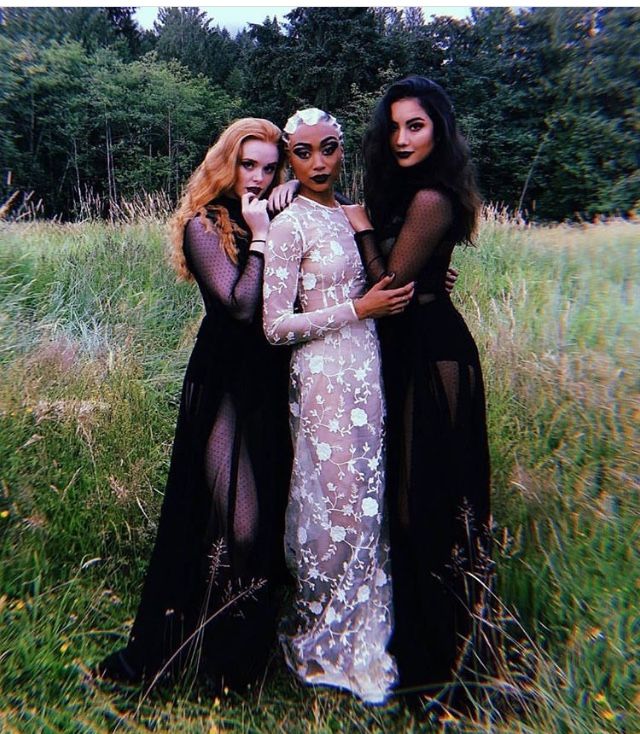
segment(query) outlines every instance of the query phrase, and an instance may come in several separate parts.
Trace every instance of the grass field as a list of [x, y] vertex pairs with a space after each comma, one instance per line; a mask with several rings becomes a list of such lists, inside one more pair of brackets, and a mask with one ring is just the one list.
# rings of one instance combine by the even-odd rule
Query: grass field
[[[371, 709], [338, 692], [301, 689], [276, 661], [268, 681], [247, 696], [211, 697], [204, 688], [188, 684], [147, 695], [91, 680], [88, 668], [126, 639], [155, 529], [166, 474], [181, 380], [202, 311], [195, 287], [176, 284], [164, 260], [164, 228], [157, 222], [57, 224], [0, 223], [0, 732], [317, 732], [517, 732], [584, 734], [640, 732], [640, 500], [639, 495], [640, 225], [621, 221], [577, 227], [528, 228], [489, 212], [482, 230], [480, 248], [457, 252], [456, 261], [462, 272], [455, 298], [482, 350], [488, 393], [496, 530], [497, 591], [506, 621], [505, 668], [478, 693], [476, 717], [435, 723], [419, 719], [399, 701]], [[495, 707], [496, 692], [506, 692], [515, 706]]]

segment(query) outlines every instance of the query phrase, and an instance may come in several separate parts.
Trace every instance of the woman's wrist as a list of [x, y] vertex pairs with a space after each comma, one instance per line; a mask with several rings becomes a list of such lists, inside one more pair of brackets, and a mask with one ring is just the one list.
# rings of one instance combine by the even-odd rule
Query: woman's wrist
[[266, 239], [260, 238], [253, 238], [249, 245], [249, 252], [257, 252], [263, 254], [265, 249], [266, 243]]

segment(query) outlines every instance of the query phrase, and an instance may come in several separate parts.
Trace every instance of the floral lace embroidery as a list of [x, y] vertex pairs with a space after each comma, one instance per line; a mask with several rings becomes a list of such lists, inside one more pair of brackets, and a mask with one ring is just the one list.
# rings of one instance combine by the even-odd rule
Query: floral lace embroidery
[[272, 222], [265, 254], [264, 325], [268, 340], [275, 344], [295, 344], [291, 363], [290, 416], [294, 446], [294, 463], [286, 521], [285, 544], [288, 566], [298, 581], [294, 612], [282, 624], [281, 639], [288, 663], [303, 681], [347, 688], [368, 702], [383, 702], [396, 680], [396, 665], [386, 649], [391, 631], [391, 580], [389, 575], [387, 533], [383, 521], [384, 463], [384, 404], [381, 386], [379, 348], [374, 322], [357, 318], [351, 302], [367, 288], [365, 275], [349, 223], [341, 209], [328, 208], [301, 197]]

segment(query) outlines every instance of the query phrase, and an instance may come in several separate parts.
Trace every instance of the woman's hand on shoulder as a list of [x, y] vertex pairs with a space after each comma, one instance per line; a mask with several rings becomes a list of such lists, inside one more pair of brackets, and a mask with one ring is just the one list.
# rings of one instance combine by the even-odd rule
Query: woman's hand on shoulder
[[294, 200], [299, 188], [299, 182], [296, 178], [275, 187], [268, 198], [267, 203], [267, 209], [275, 215], [287, 207]]
[[267, 201], [259, 199], [252, 194], [248, 193], [242, 196], [241, 203], [241, 209], [243, 217], [246, 223], [251, 231], [252, 239], [261, 239], [265, 241], [269, 226], [269, 217], [267, 211]]
[[363, 205], [359, 204], [351, 204], [349, 205], [342, 205], [343, 210], [356, 234], [358, 232], [374, 229], [373, 228], [367, 213]]
[[379, 318], [402, 313], [410, 302], [414, 293], [414, 283], [412, 282], [400, 288], [392, 289], [387, 288], [393, 281], [395, 274], [389, 274], [384, 276], [360, 298], [354, 301], [354, 308], [359, 319], [372, 318]]

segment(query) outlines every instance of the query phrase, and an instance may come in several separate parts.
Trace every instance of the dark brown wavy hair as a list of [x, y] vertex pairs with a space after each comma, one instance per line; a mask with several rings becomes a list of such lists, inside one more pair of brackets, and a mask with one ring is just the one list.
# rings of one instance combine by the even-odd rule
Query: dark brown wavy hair
[[[420, 189], [435, 188], [451, 198], [454, 209], [453, 239], [457, 242], [472, 243], [476, 234], [481, 204], [481, 198], [476, 184], [475, 171], [466, 141], [457, 129], [453, 106], [447, 94], [437, 83], [420, 76], [410, 76], [391, 85], [378, 103], [364, 139], [365, 178], [364, 183], [365, 200], [375, 229], [383, 228], [395, 214], [404, 214], [415, 194]], [[401, 168], [397, 163], [390, 146], [391, 126], [391, 104], [405, 98], [415, 98], [433, 122], [435, 143], [433, 150], [425, 160], [410, 168]]]

